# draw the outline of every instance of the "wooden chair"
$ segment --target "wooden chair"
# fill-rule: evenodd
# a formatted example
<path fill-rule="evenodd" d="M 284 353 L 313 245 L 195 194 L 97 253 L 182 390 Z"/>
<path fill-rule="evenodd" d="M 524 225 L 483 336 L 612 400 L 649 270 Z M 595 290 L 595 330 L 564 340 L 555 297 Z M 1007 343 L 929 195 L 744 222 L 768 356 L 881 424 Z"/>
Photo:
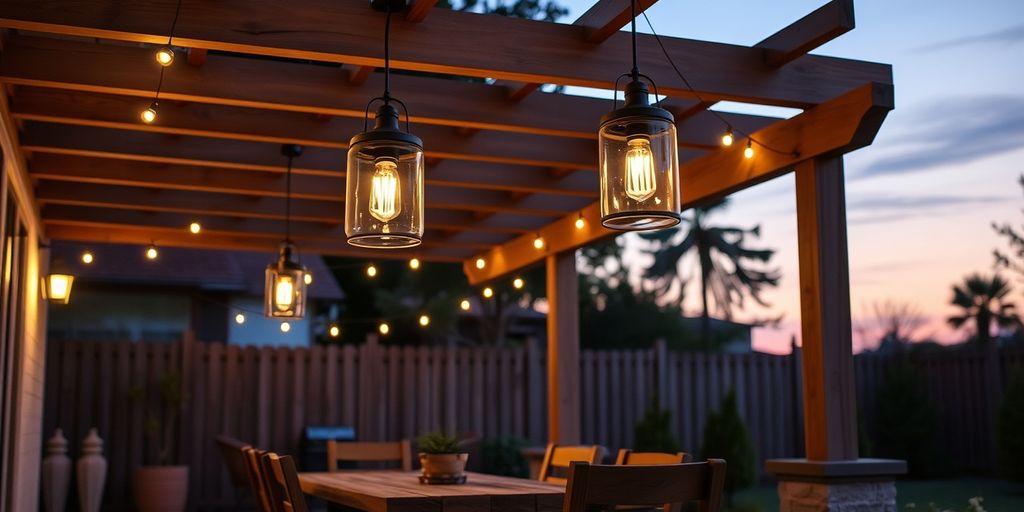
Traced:
<path fill-rule="evenodd" d="M 412 458 L 411 444 L 409 440 L 404 440 L 396 442 L 339 442 L 330 439 L 327 443 L 327 457 L 328 471 L 333 472 L 339 471 L 338 462 L 398 462 L 402 471 L 412 471 Z"/>
<path fill-rule="evenodd" d="M 249 484 L 257 503 L 258 509 L 262 512 L 275 512 L 276 509 L 271 505 L 268 486 L 262 466 L 261 458 L 266 452 L 262 450 L 255 449 L 251 447 L 246 447 L 243 451 L 245 459 L 247 476 Z"/>
<path fill-rule="evenodd" d="M 271 505 L 275 512 L 309 512 L 305 502 L 305 498 L 298 479 L 298 472 L 291 456 L 279 456 L 271 451 L 261 456 L 262 468 L 268 484 L 269 498 Z"/>
<path fill-rule="evenodd" d="M 649 465 L 678 464 L 690 461 L 689 455 L 683 452 L 672 453 L 654 452 L 635 452 L 630 449 L 620 449 L 615 464 L 618 465 Z"/>
<path fill-rule="evenodd" d="M 562 512 L 585 512 L 588 506 L 606 508 L 627 505 L 660 507 L 666 504 L 675 505 L 697 501 L 701 512 L 719 512 L 721 508 L 726 467 L 726 461 L 719 459 L 710 459 L 706 462 L 663 465 L 591 465 L 585 462 L 572 462 Z"/>
<path fill-rule="evenodd" d="M 246 464 L 244 449 L 249 448 L 248 444 L 232 437 L 220 435 L 216 437 L 216 442 L 220 451 L 231 482 L 235 489 L 235 509 L 240 510 L 245 493 L 245 489 L 250 488 L 250 484 Z"/>
<path fill-rule="evenodd" d="M 539 481 L 562 484 L 567 483 L 567 478 L 558 475 L 559 470 L 566 472 L 572 462 L 586 462 L 592 464 L 598 464 L 603 460 L 605 449 L 599 445 L 589 446 L 561 446 L 554 444 L 548 444 L 538 477 Z"/>

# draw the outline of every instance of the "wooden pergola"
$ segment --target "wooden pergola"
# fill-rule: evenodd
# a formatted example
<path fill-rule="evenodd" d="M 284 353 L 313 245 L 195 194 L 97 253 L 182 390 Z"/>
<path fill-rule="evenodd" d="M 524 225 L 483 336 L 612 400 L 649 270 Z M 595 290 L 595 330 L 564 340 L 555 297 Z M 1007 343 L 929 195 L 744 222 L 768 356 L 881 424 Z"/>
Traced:
<path fill-rule="evenodd" d="M 173 43 L 189 52 L 165 72 L 158 123 L 139 123 L 137 114 L 152 100 L 159 72 L 152 49 L 165 43 L 176 0 L 6 0 L 0 10 L 0 27 L 7 29 L 0 61 L 0 80 L 7 86 L 2 115 L 15 123 L 46 236 L 55 239 L 273 251 L 282 229 L 285 161 L 277 149 L 282 142 L 308 146 L 295 168 L 292 236 L 304 251 L 332 255 L 462 262 L 471 284 L 486 283 L 543 261 L 547 267 L 549 314 L 550 438 L 563 443 L 579 442 L 578 324 L 574 249 L 615 233 L 600 227 L 596 135 L 600 116 L 611 109 L 610 101 L 535 91 L 541 83 L 612 89 L 615 78 L 630 67 L 629 0 L 600 0 L 571 25 L 434 9 L 435 0 L 416 0 L 392 28 L 393 68 L 425 73 L 394 77 L 394 91 L 410 106 L 414 132 L 424 140 L 426 152 L 426 228 L 423 245 L 414 250 L 370 251 L 351 248 L 343 239 L 344 153 L 349 137 L 361 130 L 366 101 L 381 90 L 383 16 L 362 0 L 297 0 L 284 4 L 268 0 L 184 0 Z M 888 65 L 807 54 L 854 27 L 852 0 L 834 0 L 751 47 L 662 37 L 667 50 L 689 79 L 693 90 L 671 69 L 652 35 L 637 35 L 643 72 L 654 77 L 678 123 L 682 199 L 685 209 L 790 172 L 795 172 L 799 241 L 806 453 L 811 460 L 857 459 L 845 214 L 843 154 L 870 144 L 893 103 L 892 68 Z M 731 126 L 782 152 L 759 151 L 753 159 L 743 158 L 743 144 L 719 145 L 726 126 L 706 109 L 723 100 L 799 108 L 803 112 L 789 119 L 722 113 Z M 185 229 L 196 218 L 204 224 L 200 237 Z M 533 247 L 537 235 L 546 240 L 543 249 Z"/>

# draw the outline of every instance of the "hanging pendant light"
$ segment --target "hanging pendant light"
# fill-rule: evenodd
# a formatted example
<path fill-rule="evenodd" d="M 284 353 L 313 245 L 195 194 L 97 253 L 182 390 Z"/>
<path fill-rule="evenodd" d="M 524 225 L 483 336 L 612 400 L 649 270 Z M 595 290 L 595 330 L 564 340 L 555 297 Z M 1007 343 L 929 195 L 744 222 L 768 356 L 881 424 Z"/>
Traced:
<path fill-rule="evenodd" d="M 650 104 L 648 82 L 653 85 L 658 96 L 653 80 L 639 72 L 637 65 L 636 38 L 636 0 L 631 0 L 632 16 L 632 43 L 633 65 L 631 72 L 618 77 L 631 79 L 624 89 L 624 105 L 603 116 L 599 132 L 599 162 L 602 224 L 607 228 L 623 230 L 645 230 L 662 229 L 676 225 L 681 221 L 678 176 L 678 159 L 677 138 L 674 117 L 669 111 Z"/>
<path fill-rule="evenodd" d="M 306 299 L 306 286 L 305 275 L 307 271 L 298 261 L 296 248 L 290 237 L 290 198 L 292 165 L 293 159 L 301 154 L 302 146 L 286 144 L 282 146 L 282 154 L 288 158 L 288 164 L 286 178 L 286 202 L 285 237 L 280 246 L 277 260 L 266 267 L 264 311 L 265 316 L 269 318 L 286 318 L 299 319 L 303 318 Z"/>
<path fill-rule="evenodd" d="M 420 245 L 423 233 L 423 189 L 424 161 L 422 140 L 409 132 L 409 116 L 405 104 L 390 94 L 390 63 L 389 38 L 391 14 L 406 8 L 406 0 L 371 0 L 371 6 L 376 10 L 387 13 L 384 38 L 384 93 L 367 104 L 364 120 L 364 131 L 351 138 L 347 159 L 345 231 L 348 243 L 357 247 L 374 248 L 406 248 Z M 374 129 L 368 129 L 369 107 L 379 100 L 381 104 L 376 111 Z M 399 104 L 405 112 L 405 132 L 401 128 L 399 112 L 393 104 Z"/>

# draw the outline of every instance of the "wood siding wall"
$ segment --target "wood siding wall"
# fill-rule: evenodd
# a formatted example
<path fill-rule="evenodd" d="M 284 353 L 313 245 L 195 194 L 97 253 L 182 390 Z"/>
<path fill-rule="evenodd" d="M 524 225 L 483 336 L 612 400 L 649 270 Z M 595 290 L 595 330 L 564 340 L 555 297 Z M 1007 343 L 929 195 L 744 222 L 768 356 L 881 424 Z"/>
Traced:
<path fill-rule="evenodd" d="M 156 457 L 155 448 L 145 440 L 145 400 L 129 399 L 129 389 L 139 385 L 152 398 L 155 378 L 170 371 L 184 372 L 190 398 L 172 451 L 177 461 L 190 464 L 192 505 L 230 505 L 233 495 L 213 439 L 222 432 L 273 451 L 300 454 L 302 430 L 307 425 L 352 425 L 362 441 L 411 438 L 436 428 L 477 433 L 486 438 L 507 435 L 525 438 L 538 445 L 546 441 L 546 364 L 543 347 L 512 349 L 383 346 L 372 343 L 356 346 L 299 348 L 241 347 L 216 343 L 51 342 L 50 343 L 47 367 L 45 421 L 47 435 L 60 425 L 70 439 L 70 455 L 77 456 L 87 429 L 95 425 L 103 438 L 110 466 L 105 499 L 112 511 L 131 501 L 130 469 Z M 734 388 L 760 462 L 768 458 L 803 455 L 798 351 L 792 355 L 672 353 L 660 345 L 653 350 L 581 352 L 581 373 L 583 441 L 616 449 L 633 445 L 633 428 L 654 396 L 672 411 L 673 427 L 685 451 L 698 451 L 704 422 L 730 388 Z M 1002 388 L 998 378 L 1010 366 L 1024 367 L 1024 351 L 1004 351 L 1000 354 L 934 354 L 917 360 L 941 409 L 939 434 L 951 457 L 963 463 L 963 469 L 989 471 L 993 461 L 992 414 Z M 876 389 L 892 359 L 874 355 L 856 357 L 857 390 L 860 407 L 870 423 Z"/>

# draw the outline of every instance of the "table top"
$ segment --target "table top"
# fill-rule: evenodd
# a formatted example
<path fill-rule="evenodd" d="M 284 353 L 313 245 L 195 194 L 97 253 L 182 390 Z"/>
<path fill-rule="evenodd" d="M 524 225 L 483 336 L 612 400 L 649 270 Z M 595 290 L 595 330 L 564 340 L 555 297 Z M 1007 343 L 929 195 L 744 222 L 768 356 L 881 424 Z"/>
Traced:
<path fill-rule="evenodd" d="M 531 480 L 467 472 L 467 483 L 460 485 L 422 485 L 418 479 L 419 473 L 390 470 L 357 471 L 307 472 L 298 474 L 303 492 L 325 500 L 372 512 L 458 512 L 472 510 L 478 512 L 556 512 L 561 510 L 564 491 L 564 486 Z"/>

